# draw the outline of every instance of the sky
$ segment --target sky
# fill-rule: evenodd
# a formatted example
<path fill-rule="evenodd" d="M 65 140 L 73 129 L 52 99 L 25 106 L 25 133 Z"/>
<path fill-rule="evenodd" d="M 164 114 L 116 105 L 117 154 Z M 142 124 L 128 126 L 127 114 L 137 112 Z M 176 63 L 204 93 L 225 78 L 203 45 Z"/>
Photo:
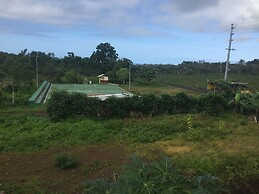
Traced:
<path fill-rule="evenodd" d="M 74 52 L 75 56 L 90 57 L 98 44 L 108 42 L 115 48 L 120 58 L 127 58 L 138 64 L 148 63 L 157 64 L 178 64 L 184 61 L 196 61 L 203 60 L 211 62 L 226 62 L 228 42 L 230 35 L 230 25 L 235 24 L 232 46 L 236 50 L 231 53 L 230 60 L 233 64 L 241 59 L 247 60 L 259 59 L 259 0 L 72 0 L 0 0 L 0 51 L 17 54 L 27 47 L 28 52 L 35 51 L 50 52 L 61 58 L 67 56 L 67 52 Z"/>

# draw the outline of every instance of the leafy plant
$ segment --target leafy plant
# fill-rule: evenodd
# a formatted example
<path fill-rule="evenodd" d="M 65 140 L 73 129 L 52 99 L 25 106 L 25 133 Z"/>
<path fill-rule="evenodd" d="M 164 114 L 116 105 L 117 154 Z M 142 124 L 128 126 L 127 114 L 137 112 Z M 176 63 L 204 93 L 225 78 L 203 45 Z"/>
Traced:
<path fill-rule="evenodd" d="M 202 95 L 199 99 L 199 111 L 197 112 L 204 112 L 210 115 L 218 115 L 224 111 L 227 107 L 227 103 L 223 95 L 218 93 L 209 93 Z"/>
<path fill-rule="evenodd" d="M 238 93 L 237 92 L 234 99 L 228 102 L 228 105 L 234 108 L 234 111 L 241 114 L 249 115 L 253 115 L 257 118 L 259 114 L 259 93 L 250 94 Z"/>
<path fill-rule="evenodd" d="M 161 194 L 174 193 L 220 193 L 223 191 L 222 186 L 219 179 L 209 174 L 202 176 L 197 176 L 193 178 L 189 178 L 185 177 L 181 171 L 176 167 L 170 158 L 166 157 L 161 158 L 160 160 L 149 163 L 144 161 L 134 155 L 131 159 L 131 163 L 125 165 L 123 174 L 119 175 L 116 181 L 111 183 L 106 180 L 101 179 L 95 180 L 88 180 L 84 182 L 84 193 L 121 193 L 129 194 L 131 193 L 142 194 L 163 193 Z"/>
<path fill-rule="evenodd" d="M 55 166 L 61 169 L 65 169 L 72 168 L 78 165 L 79 162 L 78 161 L 75 157 L 69 154 L 65 153 L 60 153 L 62 154 L 57 155 L 55 159 Z"/>

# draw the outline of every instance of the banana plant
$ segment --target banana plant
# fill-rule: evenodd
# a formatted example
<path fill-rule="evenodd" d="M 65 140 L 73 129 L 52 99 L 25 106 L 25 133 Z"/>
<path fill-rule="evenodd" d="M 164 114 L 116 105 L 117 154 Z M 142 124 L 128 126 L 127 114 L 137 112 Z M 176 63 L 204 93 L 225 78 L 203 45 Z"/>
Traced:
<path fill-rule="evenodd" d="M 257 119 L 259 115 L 259 92 L 252 94 L 236 93 L 235 98 L 228 103 L 228 105 L 234 107 L 234 111 L 240 114 L 245 114 L 251 116 L 252 116 L 255 118 L 255 122 L 257 122 Z"/>

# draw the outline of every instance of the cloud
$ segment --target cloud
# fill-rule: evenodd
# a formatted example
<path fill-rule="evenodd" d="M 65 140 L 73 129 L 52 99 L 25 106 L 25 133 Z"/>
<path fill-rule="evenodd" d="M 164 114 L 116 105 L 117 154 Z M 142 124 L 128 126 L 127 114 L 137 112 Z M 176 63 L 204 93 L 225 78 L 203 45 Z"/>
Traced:
<path fill-rule="evenodd" d="M 159 1 L 155 0 L 93 0 L 12 0 L 1 0 L 0 15 L 0 19 L 9 21 L 28 22 L 39 24 L 55 26 L 57 28 L 71 27 L 86 28 L 93 28 L 102 31 L 112 31 L 118 34 L 121 32 L 131 35 L 146 36 L 157 36 L 162 35 L 165 31 L 169 32 L 178 27 L 193 31 L 207 30 L 221 26 L 228 26 L 232 23 L 246 24 L 250 21 L 258 21 L 259 19 L 259 0 L 166 0 Z M 259 22 L 256 22 L 251 28 L 255 30 L 259 30 Z M 150 25 L 151 27 L 162 30 L 151 30 Z"/>
<path fill-rule="evenodd" d="M 249 41 L 253 38 L 249 35 L 247 34 L 239 36 L 235 38 L 234 37 L 235 42 L 244 42 Z"/>
<path fill-rule="evenodd" d="M 194 0 L 196 1 L 188 0 L 183 1 L 179 0 L 165 0 L 160 6 L 160 13 L 153 17 L 154 22 L 169 26 L 180 26 L 188 29 L 197 30 L 201 29 L 205 30 L 211 27 L 211 24 L 216 25 L 224 26 L 228 25 L 228 26 L 232 23 L 246 23 L 252 20 L 259 20 L 259 1 L 255 0 L 209 0 L 211 1 L 203 0 Z M 259 23 L 256 24 L 259 26 Z"/>
<path fill-rule="evenodd" d="M 114 23 L 128 18 L 128 13 L 123 10 L 126 9 L 130 9 L 138 4 L 138 0 L 128 0 L 124 1 L 116 0 L 110 0 L 109 2 L 104 0 L 72 0 L 74 1 L 66 0 L 43 0 L 39 1 L 35 0 L 2 0 L 0 10 L 0 17 L 2 18 L 18 20 L 27 20 L 36 22 L 40 22 L 52 24 L 65 25 L 69 25 L 87 23 L 92 23 L 96 22 L 96 25 L 105 23 L 108 21 Z"/>

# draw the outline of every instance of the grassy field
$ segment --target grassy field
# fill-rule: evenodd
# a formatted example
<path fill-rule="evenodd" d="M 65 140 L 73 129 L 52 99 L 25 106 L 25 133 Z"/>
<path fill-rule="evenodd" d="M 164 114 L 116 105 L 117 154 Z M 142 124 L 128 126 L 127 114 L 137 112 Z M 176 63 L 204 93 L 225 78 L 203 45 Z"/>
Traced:
<path fill-rule="evenodd" d="M 112 181 L 114 173 L 120 173 L 122 165 L 129 161 L 130 155 L 135 154 L 150 162 L 164 156 L 169 156 L 173 161 L 184 173 L 186 177 L 210 173 L 220 178 L 225 184 L 231 188 L 231 194 L 240 192 L 247 193 L 259 192 L 259 134 L 258 125 L 246 117 L 229 112 L 219 116 L 209 116 L 205 114 L 190 114 L 168 115 L 149 118 L 142 117 L 122 119 L 93 120 L 82 118 L 72 119 L 55 123 L 51 122 L 47 115 L 45 106 L 26 106 L 22 107 L 9 107 L 0 109 L 0 192 L 15 193 L 82 193 L 82 182 L 87 179 L 106 178 Z M 174 94 L 180 92 L 185 92 L 192 95 L 198 95 L 204 92 L 198 88 L 206 89 L 207 80 L 220 80 L 224 75 L 214 74 L 205 74 L 203 75 L 160 75 L 150 83 L 144 84 L 133 82 L 131 91 L 135 93 Z M 54 165 L 56 156 L 61 153 L 70 154 L 77 158 L 78 164 L 74 169 L 59 169 Z M 255 89 L 259 90 L 259 78 L 252 76 L 251 77 L 230 75 L 230 79 L 248 82 Z M 121 86 L 127 90 L 128 86 Z"/>
<path fill-rule="evenodd" d="M 249 120 L 245 117 L 231 113 L 227 113 L 217 117 L 213 117 L 202 114 L 186 115 L 172 115 L 149 118 L 131 118 L 122 120 L 118 119 L 104 120 L 96 120 L 78 119 L 65 121 L 57 123 L 51 123 L 46 115 L 42 114 L 34 115 L 39 112 L 39 108 L 31 107 L 25 109 L 9 110 L 1 112 L 0 123 L 0 141 L 1 161 L 0 166 L 1 174 L 10 173 L 5 171 L 4 167 L 8 156 L 13 153 L 22 153 L 23 156 L 27 154 L 51 153 L 55 150 L 70 150 L 69 152 L 73 154 L 78 153 L 78 149 L 89 147 L 94 145 L 103 149 L 109 145 L 113 145 L 109 149 L 117 149 L 118 146 L 122 147 L 125 151 L 129 155 L 134 153 L 149 160 L 153 160 L 165 155 L 170 156 L 177 166 L 181 167 L 186 175 L 191 176 L 198 174 L 211 173 L 223 179 L 226 184 L 231 184 L 238 183 L 243 187 L 239 182 L 259 180 L 259 136 L 258 125 Z M 0 190 L 6 190 L 12 193 L 17 193 L 15 191 L 41 191 L 48 192 L 58 191 L 50 187 L 46 187 L 46 180 L 34 179 L 40 174 L 44 172 L 43 168 L 34 174 L 21 186 L 21 180 L 16 180 L 15 188 L 10 186 L 14 184 L 6 175 L 1 177 L 3 183 L 0 186 Z M 82 172 L 85 165 L 92 165 L 93 161 L 86 164 L 85 158 L 81 158 L 79 170 Z M 97 163 L 101 163 L 103 167 L 92 172 L 98 172 L 104 169 L 104 163 L 108 163 L 106 158 L 99 158 Z M 38 187 L 31 190 L 29 190 L 33 181 L 37 182 Z M 53 171 L 61 177 L 62 171 L 58 171 L 53 166 Z M 65 182 L 50 179 L 57 184 L 65 184 Z M 66 173 L 64 176 L 71 179 L 70 175 Z M 82 174 L 82 179 L 87 179 L 86 175 Z M 15 159 L 20 160 L 17 154 Z M 49 166 L 52 162 L 46 161 Z M 81 185 L 80 181 L 74 184 Z M 52 163 L 55 160 L 53 154 Z M 187 120 L 191 120 L 191 122 L 187 123 Z M 116 166 L 112 166 L 114 171 Z M 20 170 L 17 170 L 18 175 Z M 26 175 L 27 172 L 22 172 Z"/>
<path fill-rule="evenodd" d="M 194 89 L 195 90 L 178 87 L 172 86 L 159 86 L 145 85 L 135 84 L 133 83 L 131 87 L 131 92 L 135 94 L 157 94 L 155 95 L 167 94 L 172 95 L 178 93 L 183 92 L 189 95 L 198 95 L 202 93 L 202 92 L 198 90 L 198 91 Z M 120 86 L 126 90 L 128 90 L 128 86 L 126 85 L 122 85 Z"/>
<path fill-rule="evenodd" d="M 131 92 L 139 94 L 144 94 L 151 93 L 159 95 L 164 94 L 169 94 L 171 95 L 176 93 L 183 92 L 190 95 L 198 95 L 202 93 L 206 92 L 207 84 L 207 80 L 214 81 L 222 81 L 225 76 L 222 74 L 200 74 L 184 75 L 172 74 L 170 75 L 159 75 L 149 83 L 145 83 L 137 81 L 133 82 L 131 86 Z M 239 81 L 243 82 L 248 83 L 248 86 L 258 91 L 259 89 L 259 77 L 250 75 L 249 76 L 245 75 L 229 74 L 227 79 L 230 81 Z M 120 85 L 123 89 L 128 90 L 128 85 Z"/>
<path fill-rule="evenodd" d="M 194 87 L 206 88 L 207 84 L 207 80 L 213 81 L 217 81 L 225 79 L 223 74 L 193 74 L 191 75 L 160 75 L 154 80 L 152 81 L 157 85 L 174 85 L 174 84 L 178 85 Z M 228 81 L 239 81 L 248 83 L 250 87 L 255 88 L 253 89 L 259 90 L 259 76 L 245 75 L 229 74 L 228 77 Z"/>

